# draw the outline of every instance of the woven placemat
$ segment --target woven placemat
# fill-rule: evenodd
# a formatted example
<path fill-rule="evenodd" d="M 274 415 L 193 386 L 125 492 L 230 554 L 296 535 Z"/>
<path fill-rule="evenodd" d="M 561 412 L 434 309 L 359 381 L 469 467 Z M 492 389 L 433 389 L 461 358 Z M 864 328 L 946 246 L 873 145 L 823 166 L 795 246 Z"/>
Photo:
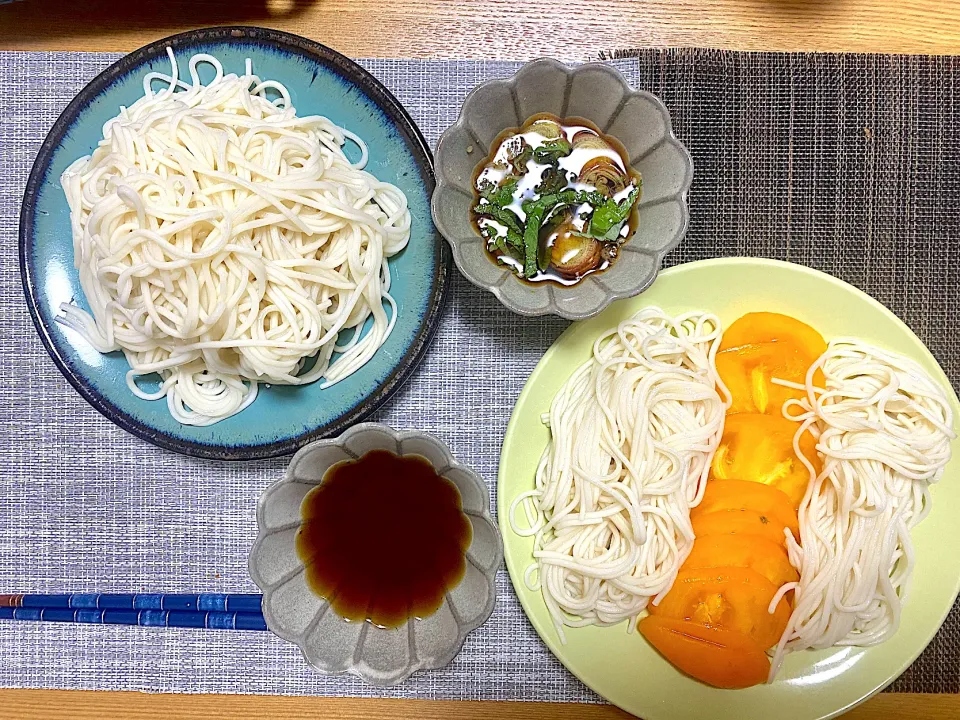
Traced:
<path fill-rule="evenodd" d="M 689 235 L 668 263 L 725 255 L 755 255 L 785 259 L 819 268 L 858 286 L 891 308 L 929 345 L 956 387 L 960 376 L 956 319 L 960 301 L 957 192 L 960 188 L 960 116 L 955 99 L 958 61 L 944 58 L 745 54 L 691 50 L 637 53 L 613 61 L 631 83 L 660 95 L 672 112 L 677 133 L 691 150 L 696 166 Z M 95 412 L 69 387 L 40 346 L 23 301 L 15 245 L 20 198 L 39 143 L 63 107 L 115 54 L 0 53 L 0 315 L 0 589 L 5 592 L 158 591 L 253 591 L 245 560 L 255 532 L 255 498 L 284 468 L 283 460 L 228 465 L 177 456 L 128 435 Z M 146 690 L 176 692 L 239 692 L 595 702 L 599 699 L 562 668 L 536 637 L 502 571 L 497 609 L 488 623 L 469 637 L 460 656 L 443 671 L 418 674 L 395 690 L 379 691 L 351 677 L 322 677 L 307 670 L 295 648 L 267 634 L 22 623 L 0 625 L 0 686 Z M 490 296 L 455 277 L 439 334 L 422 367 L 378 418 L 396 427 L 418 427 L 437 434 L 494 487 L 501 440 L 515 399 L 536 362 L 566 325 L 555 318 L 523 319 L 508 313 Z M 480 81 L 514 72 L 516 63 L 378 60 L 363 63 L 398 95 L 432 143 L 453 120 L 466 93 Z M 960 691 L 960 611 L 956 608 L 927 651 L 892 687 L 897 691 L 954 692 Z"/>

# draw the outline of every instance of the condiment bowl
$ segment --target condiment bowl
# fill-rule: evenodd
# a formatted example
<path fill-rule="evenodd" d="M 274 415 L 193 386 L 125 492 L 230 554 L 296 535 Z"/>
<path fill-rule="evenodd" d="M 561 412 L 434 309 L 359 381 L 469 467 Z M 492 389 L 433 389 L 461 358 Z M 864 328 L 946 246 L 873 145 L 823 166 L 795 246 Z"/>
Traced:
<path fill-rule="evenodd" d="M 692 157 L 673 133 L 669 112 L 659 99 L 647 92 L 632 89 L 622 75 L 612 67 L 598 62 L 570 67 L 551 59 L 540 59 L 523 66 L 512 79 L 488 81 L 474 89 L 463 104 L 458 121 L 441 136 L 435 155 L 437 185 L 432 198 L 433 221 L 450 245 L 459 271 L 472 283 L 493 293 L 508 309 L 525 316 L 555 314 L 571 320 L 594 316 L 615 300 L 639 294 L 654 282 L 664 255 L 681 241 L 689 222 L 687 198 L 693 175 Z M 471 220 L 470 209 L 474 202 L 473 178 L 501 131 L 519 126 L 532 115 L 546 112 L 562 118 L 584 118 L 621 142 L 628 152 L 628 163 L 641 174 L 643 187 L 638 206 L 638 229 L 624 243 L 618 258 L 604 271 L 588 275 L 573 285 L 525 281 L 492 259 Z"/>
<path fill-rule="evenodd" d="M 400 683 L 417 670 L 444 667 L 456 656 L 467 634 L 485 622 L 493 611 L 496 599 L 495 576 L 503 557 L 502 540 L 489 512 L 489 492 L 483 480 L 469 468 L 456 462 L 448 448 L 431 434 L 415 431 L 398 432 L 381 424 L 365 423 L 350 428 L 338 438 L 318 441 L 304 447 L 293 457 L 284 478 L 268 488 L 259 501 L 257 515 L 259 533 L 249 556 L 250 574 L 263 593 L 262 609 L 269 631 L 299 646 L 307 662 L 321 673 L 352 673 L 372 684 L 386 686 Z M 421 619 L 411 619 L 398 628 L 382 628 L 370 623 L 343 620 L 307 584 L 304 565 L 297 552 L 295 538 L 302 523 L 301 504 L 309 491 L 322 482 L 329 467 L 378 449 L 426 458 L 442 476 L 455 483 L 461 496 L 463 509 L 472 527 L 472 539 L 468 551 L 465 578 L 446 595 L 439 611 Z M 362 531 L 364 507 L 356 507 L 358 533 Z"/>

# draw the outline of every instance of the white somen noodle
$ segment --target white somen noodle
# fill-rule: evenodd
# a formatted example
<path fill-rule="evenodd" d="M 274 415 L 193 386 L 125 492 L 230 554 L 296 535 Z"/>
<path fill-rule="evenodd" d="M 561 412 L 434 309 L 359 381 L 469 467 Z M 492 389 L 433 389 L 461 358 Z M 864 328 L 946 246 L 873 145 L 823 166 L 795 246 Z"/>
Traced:
<path fill-rule="evenodd" d="M 813 479 L 799 510 L 801 545 L 788 536 L 788 553 L 801 579 L 781 589 L 781 594 L 795 588 L 795 608 L 777 648 L 770 675 L 772 681 L 786 651 L 837 646 L 867 646 L 882 642 L 897 631 L 914 563 L 910 531 L 930 510 L 929 486 L 939 480 L 951 456 L 950 441 L 955 437 L 952 412 L 947 395 L 914 361 L 852 339 L 835 339 L 806 375 L 806 399 L 786 402 L 783 413 L 801 423 L 793 443 L 796 454 L 813 470 L 800 451 L 799 440 L 804 431 L 818 434 L 817 450 L 823 457 L 823 470 Z M 813 387 L 813 376 L 818 367 L 824 372 L 825 388 Z"/>
<path fill-rule="evenodd" d="M 151 73 L 144 79 L 144 96 L 104 125 L 102 141 L 92 155 L 75 161 L 60 178 L 71 210 L 75 260 L 90 313 L 66 303 L 59 321 L 77 330 L 100 352 L 122 350 L 131 368 L 126 378 L 131 391 L 146 400 L 166 397 L 170 411 L 182 424 L 207 425 L 240 411 L 256 398 L 258 383 L 300 385 L 323 378 L 326 386 L 343 379 L 363 366 L 386 340 L 396 320 L 396 306 L 390 295 L 389 259 L 409 242 L 410 218 L 404 193 L 362 169 L 368 153 L 361 139 L 320 116 L 298 116 L 284 85 L 254 76 L 249 59 L 243 75 L 226 74 L 214 56 L 194 55 L 188 63 L 189 78 L 181 78 L 171 49 L 172 74 Z M 348 138 L 361 147 L 361 162 L 351 165 L 342 148 Z M 154 373 L 161 377 L 160 388 L 151 392 L 138 385 L 136 378 Z M 216 76 L 207 84 L 201 83 L 198 66 L 211 65 Z"/>
<path fill-rule="evenodd" d="M 549 414 L 550 440 L 537 469 L 535 489 L 517 496 L 510 507 L 510 522 L 515 532 L 535 538 L 534 563 L 525 574 L 528 587 L 541 590 L 560 638 L 564 640 L 563 626 L 606 625 L 637 617 L 652 600 L 669 590 L 694 541 L 689 512 L 701 500 L 712 457 L 721 437 L 726 407 L 716 388 L 725 390 L 716 373 L 714 360 L 722 331 L 717 317 L 699 311 L 671 317 L 658 308 L 646 308 L 602 335 L 595 343 L 592 358 L 575 371 L 554 398 Z M 522 528 L 515 513 L 522 505 L 528 521 Z"/>

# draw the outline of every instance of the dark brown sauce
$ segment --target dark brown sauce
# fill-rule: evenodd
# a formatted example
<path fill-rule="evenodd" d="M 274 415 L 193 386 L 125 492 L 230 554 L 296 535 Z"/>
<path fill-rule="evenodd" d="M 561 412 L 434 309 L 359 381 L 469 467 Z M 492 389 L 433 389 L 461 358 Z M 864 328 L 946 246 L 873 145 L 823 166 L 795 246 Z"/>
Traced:
<path fill-rule="evenodd" d="M 520 177 L 520 183 L 510 206 L 516 214 L 524 199 L 534 199 L 542 195 L 534 189 L 547 166 L 532 159 L 514 166 L 507 158 L 509 144 L 521 138 L 534 148 L 551 139 L 539 136 L 534 126 L 549 127 L 549 122 L 558 126 L 562 137 L 574 144 L 573 156 L 560 160 L 561 168 L 570 172 L 563 189 L 600 190 L 610 194 L 615 191 L 582 181 L 583 170 L 589 163 L 605 158 L 622 174 L 624 182 L 640 187 L 642 183 L 639 173 L 628 165 L 629 155 L 625 147 L 615 137 L 605 134 L 590 121 L 580 117 L 560 118 L 549 113 L 541 113 L 530 117 L 518 128 L 509 128 L 500 133 L 492 143 L 489 153 L 477 167 L 473 177 L 474 209 L 483 204 L 481 189 L 485 184 L 499 186 L 513 178 Z M 581 204 L 565 214 L 568 220 L 552 227 L 544 226 L 539 235 L 540 250 L 552 259 L 565 256 L 561 249 L 564 243 L 575 253 L 578 243 L 582 253 L 566 266 L 552 261 L 545 269 L 540 269 L 531 277 L 523 278 L 523 268 L 514 251 L 498 249 L 494 240 L 484 233 L 484 226 L 496 227 L 498 233 L 506 231 L 503 224 L 475 210 L 470 213 L 475 229 L 488 241 L 484 244 L 492 260 L 506 265 L 528 282 L 550 281 L 564 285 L 573 285 L 587 275 L 604 270 L 614 262 L 619 253 L 620 245 L 636 231 L 639 217 L 637 209 L 638 195 L 627 219 L 616 238 L 600 241 L 579 239 L 594 206 Z M 591 136 L 601 141 L 598 147 L 577 147 L 576 137 L 586 141 Z"/>
<path fill-rule="evenodd" d="M 439 475 L 427 460 L 419 456 L 398 456 L 385 450 L 374 450 L 355 460 L 338 463 L 328 470 L 321 483 L 307 494 L 300 507 L 304 521 L 296 537 L 297 552 L 306 566 L 306 579 L 312 590 L 325 599 L 340 616 L 351 621 L 367 620 L 381 627 L 400 627 L 410 618 L 423 618 L 437 611 L 442 604 L 445 593 L 457 586 L 466 572 L 466 552 L 472 538 L 472 526 L 463 511 L 460 494 L 453 482 Z"/>

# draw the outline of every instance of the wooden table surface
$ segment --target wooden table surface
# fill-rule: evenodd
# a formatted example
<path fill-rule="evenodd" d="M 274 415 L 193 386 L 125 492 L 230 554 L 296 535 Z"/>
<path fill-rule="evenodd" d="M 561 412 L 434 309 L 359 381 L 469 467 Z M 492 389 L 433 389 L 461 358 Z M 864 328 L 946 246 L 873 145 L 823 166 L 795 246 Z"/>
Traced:
<path fill-rule="evenodd" d="M 595 59 L 600 51 L 637 47 L 696 46 L 748 50 L 817 51 L 960 54 L 960 4 L 930 0 L 589 0 L 560 4 L 545 0 L 173 0 L 126 2 L 119 0 L 26 0 L 0 8 L 0 50 L 43 50 L 128 51 L 166 35 L 203 25 L 254 24 L 291 31 L 321 42 L 353 57 L 526 58 L 547 55 L 569 60 Z M 1 690 L 0 701 L 3 716 L 34 719 L 124 717 L 252 718 L 275 717 L 469 719 L 484 720 L 604 720 L 629 716 L 610 706 L 555 705 L 538 703 L 447 702 L 244 696 L 190 696 L 42 690 Z M 893 717 L 943 719 L 960 717 L 960 696 L 882 694 L 847 715 L 852 720 L 885 720 Z"/>
<path fill-rule="evenodd" d="M 656 46 L 700 46 L 750 50 L 885 52 L 954 54 L 960 51 L 960 3 L 931 0 L 583 0 L 559 4 L 553 0 L 146 0 L 127 2 L 120 0 L 25 0 L 0 8 L 0 49 L 71 49 L 97 51 L 129 51 L 157 38 L 197 26 L 217 24 L 255 24 L 285 29 L 319 41 L 353 57 L 528 58 L 545 54 L 566 59 L 592 59 L 600 50 Z"/>

